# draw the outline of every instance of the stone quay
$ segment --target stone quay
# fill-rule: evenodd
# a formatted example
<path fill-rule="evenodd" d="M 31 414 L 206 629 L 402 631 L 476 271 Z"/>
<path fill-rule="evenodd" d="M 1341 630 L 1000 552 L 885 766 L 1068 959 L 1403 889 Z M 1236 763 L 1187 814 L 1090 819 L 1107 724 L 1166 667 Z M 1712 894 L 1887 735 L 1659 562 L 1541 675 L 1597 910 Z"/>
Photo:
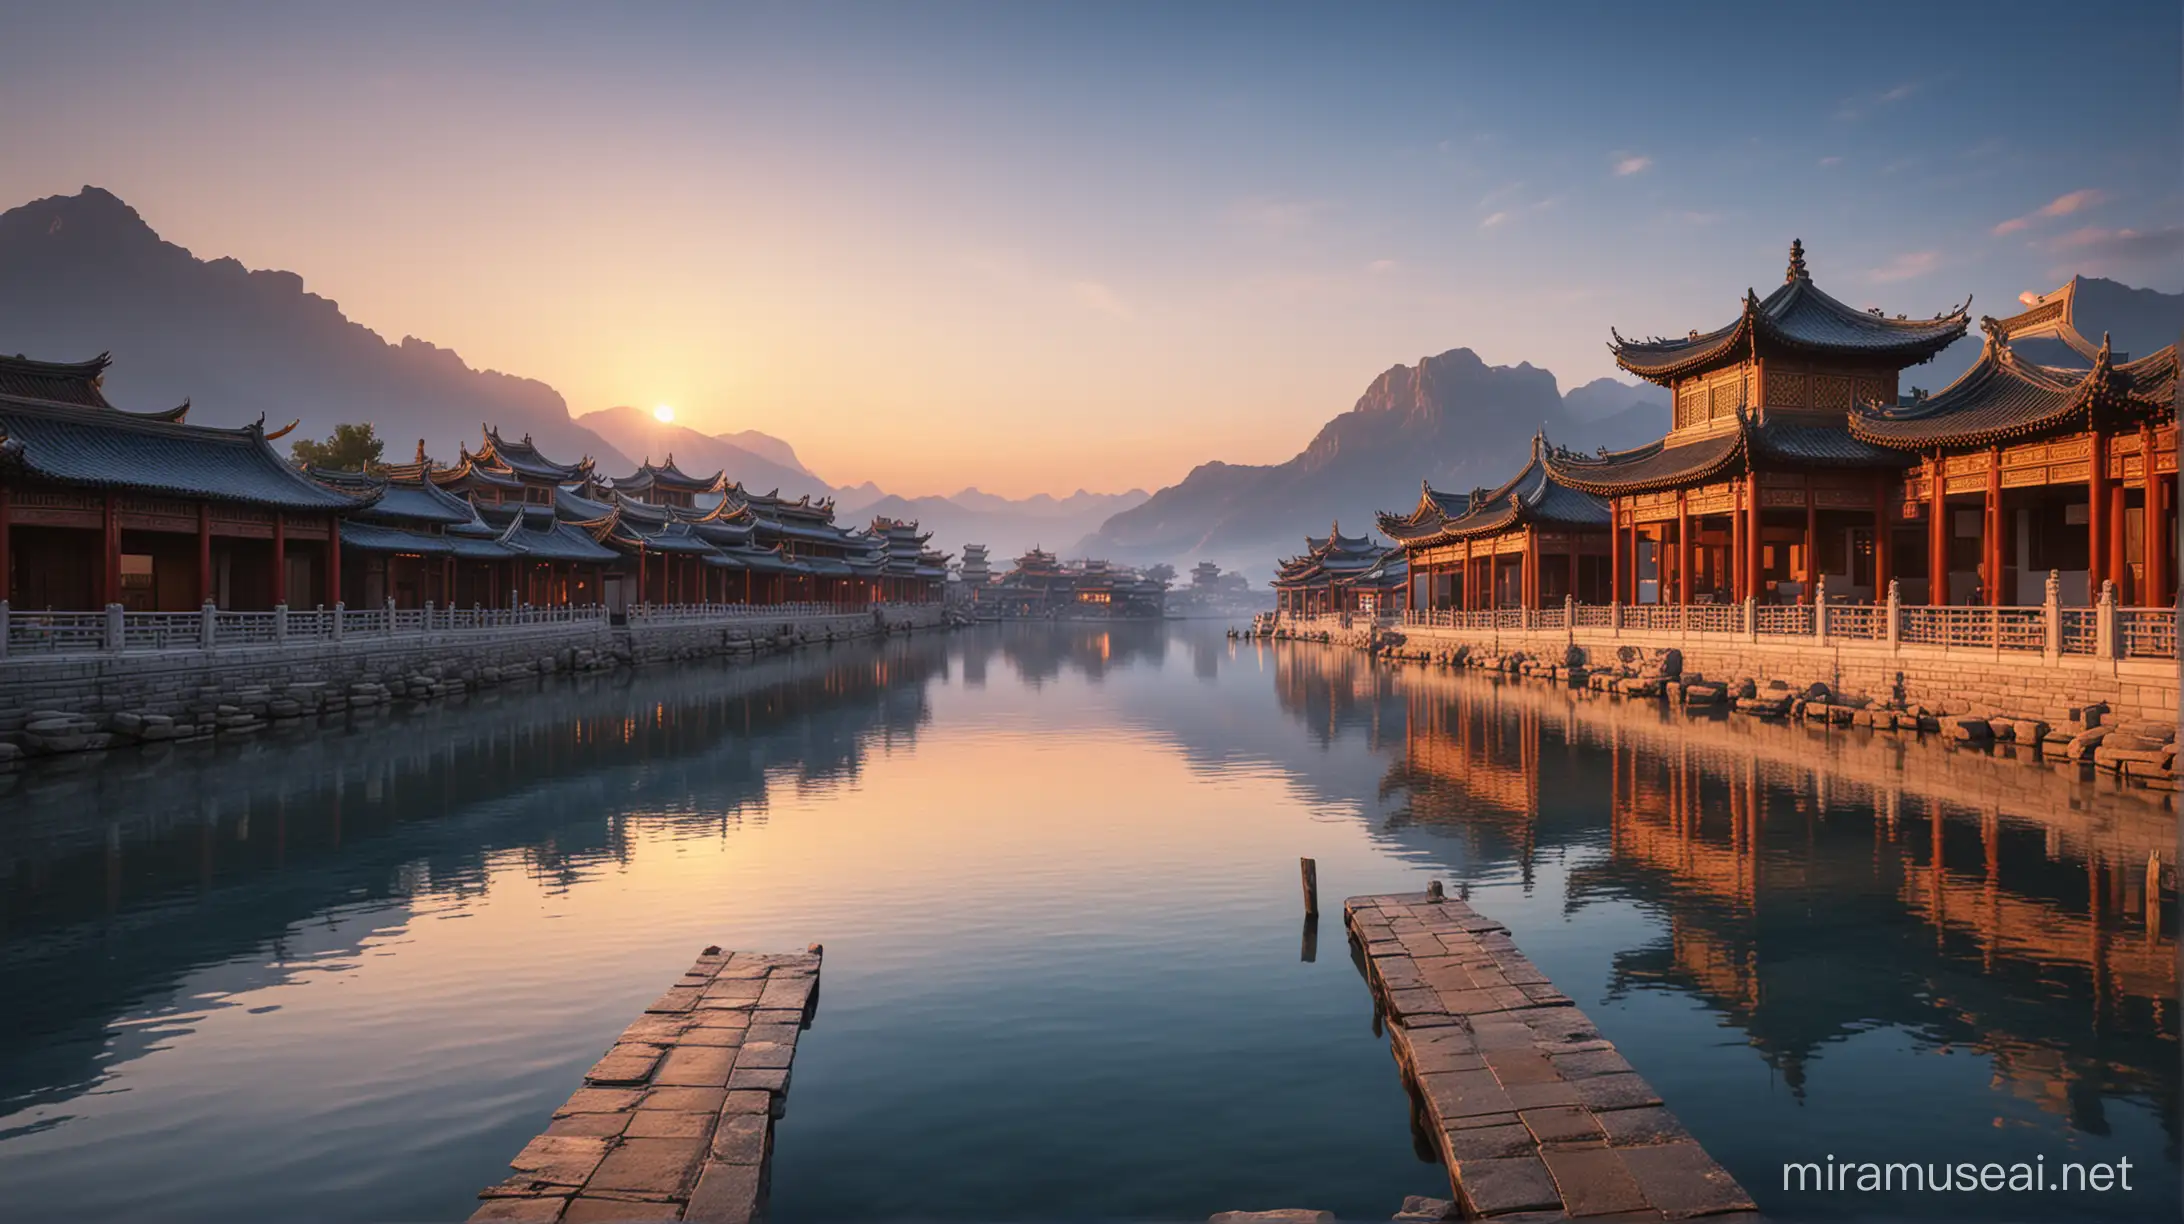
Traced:
<path fill-rule="evenodd" d="M 953 623 L 941 604 L 878 605 L 858 612 L 734 606 L 635 611 L 619 624 L 597 609 L 557 610 L 556 618 L 527 623 L 446 610 L 374 632 L 293 634 L 268 631 L 232 643 L 206 638 L 138 647 L 135 629 L 117 614 L 113 633 L 80 649 L 23 650 L 37 617 L 0 611 L 0 630 L 16 636 L 15 648 L 0 653 L 0 772 L 41 756 L 253 734 L 275 724 L 341 719 L 350 711 L 406 702 L 425 702 L 543 677 L 718 656 L 743 659 L 809 644 L 934 628 Z M 329 614 L 297 613 L 297 623 L 324 625 Z M 218 614 L 224 624 L 242 617 L 288 618 L 275 614 Z"/>
<path fill-rule="evenodd" d="M 471 1221 L 566 1222 L 681 1220 L 744 1224 L 764 1214 L 774 1122 L 782 1116 L 798 1036 L 816 1015 L 823 948 L 815 943 L 805 954 L 728 953 L 708 946 L 681 978 L 619 1035 L 548 1124 L 511 1162 L 511 1176 L 483 1190 Z"/>
<path fill-rule="evenodd" d="M 1541 1221 L 1601 1217 L 1632 1221 L 1694 1218 L 1747 1224 L 1760 1218 L 1748 1193 L 1690 1137 L 1647 1083 L 1575 1005 L 1517 950 L 1505 927 L 1440 894 L 1438 883 L 1427 893 L 1352 897 L 1345 902 L 1345 923 L 1387 1026 L 1393 1052 L 1413 1101 L 1414 1123 L 1438 1152 L 1448 1172 L 1454 1203 L 1465 1218 Z"/>

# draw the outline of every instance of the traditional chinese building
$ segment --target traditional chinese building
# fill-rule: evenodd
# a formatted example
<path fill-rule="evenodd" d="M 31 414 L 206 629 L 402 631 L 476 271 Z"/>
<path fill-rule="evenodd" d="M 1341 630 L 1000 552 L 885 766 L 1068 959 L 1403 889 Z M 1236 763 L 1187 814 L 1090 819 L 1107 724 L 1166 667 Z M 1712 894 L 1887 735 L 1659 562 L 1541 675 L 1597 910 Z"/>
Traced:
<path fill-rule="evenodd" d="M 1363 571 L 1333 580 L 1338 610 L 1369 616 L 1387 615 L 1403 611 L 1407 605 L 1409 574 L 1408 557 L 1399 549 L 1391 549 L 1382 553 L 1374 563 Z"/>
<path fill-rule="evenodd" d="M 1337 579 L 1358 575 L 1373 567 L 1388 550 L 1366 537 L 1344 537 L 1336 522 L 1327 537 L 1306 537 L 1306 552 L 1279 562 L 1274 585 L 1279 611 L 1292 615 L 1315 615 L 1342 611 L 1335 583 Z"/>
<path fill-rule="evenodd" d="M 1000 579 L 983 598 L 1007 617 L 1156 618 L 1165 614 L 1166 583 L 1130 568 L 1113 566 L 1104 560 L 1090 559 L 1064 565 L 1051 553 L 1034 547 L 1017 559 L 1013 568 Z"/>
<path fill-rule="evenodd" d="M 916 522 L 877 517 L 871 523 L 867 534 L 879 546 L 883 561 L 878 579 L 881 598 L 910 602 L 929 602 L 937 599 L 946 576 L 947 556 L 927 547 L 931 533 L 921 533 Z"/>
<path fill-rule="evenodd" d="M 973 602 L 977 601 L 978 595 L 994 579 L 986 545 L 973 543 L 964 545 L 959 568 L 960 579 Z"/>
<path fill-rule="evenodd" d="M 1464 495 L 1441 492 L 1422 482 L 1419 503 L 1406 515 L 1380 514 L 1377 525 L 1408 561 L 1410 610 L 1466 610 L 1559 604 L 1569 595 L 1584 603 L 1606 603 L 1613 583 L 1608 504 L 1600 497 L 1568 486 L 1550 470 L 1547 440 L 1541 434 L 1534 439 L 1528 463 L 1512 478 L 1493 490 L 1481 488 Z"/>
<path fill-rule="evenodd" d="M 1632 450 L 1586 457 L 1558 450 L 1547 455 L 1547 469 L 1560 484 L 1606 499 L 1611 509 L 1611 592 L 1619 602 L 1810 601 L 1823 574 L 1834 596 L 1872 600 L 1897 573 L 1926 575 L 1925 536 L 1904 514 L 1918 505 L 1897 496 L 1910 455 L 1854 435 L 1848 423 L 1855 404 L 1896 401 L 1902 369 L 1931 359 L 1966 330 L 1968 305 L 1914 320 L 1851 307 L 1817 288 L 1807 268 L 1801 243 L 1793 243 L 1784 283 L 1763 299 L 1748 290 L 1737 317 L 1725 325 L 1679 339 L 1628 340 L 1615 334 L 1612 349 L 1619 367 L 1671 390 L 1673 427 L 1661 441 Z M 1907 600 L 1924 599 L 1925 591 L 1905 590 Z"/>
<path fill-rule="evenodd" d="M 1901 516 L 1922 518 L 1928 528 L 1926 589 L 1945 592 L 1948 603 L 2039 604 L 2048 572 L 2059 571 L 2062 603 L 2089 604 L 2105 582 L 2114 582 L 2119 603 L 2134 606 L 2167 606 L 2176 600 L 2177 348 L 2172 345 L 2134 361 L 2112 351 L 2105 335 L 2097 347 L 2078 332 L 2072 320 L 2076 281 L 2008 320 L 1982 319 L 1986 339 L 1975 365 L 1941 392 L 1911 400 L 1863 405 L 1850 414 L 1850 431 L 1860 442 L 1889 449 L 1916 463 L 1901 487 Z"/>
<path fill-rule="evenodd" d="M 372 506 L 378 492 L 330 487 L 290 465 L 270 444 L 289 430 L 266 431 L 262 422 L 231 429 L 188 424 L 189 404 L 147 414 L 117 409 L 101 393 L 107 356 L 76 364 L 0 357 L 0 598 L 18 609 L 90 610 L 118 604 L 132 611 L 191 610 L 209 602 L 238 611 L 334 604 L 343 600 L 340 522 Z"/>

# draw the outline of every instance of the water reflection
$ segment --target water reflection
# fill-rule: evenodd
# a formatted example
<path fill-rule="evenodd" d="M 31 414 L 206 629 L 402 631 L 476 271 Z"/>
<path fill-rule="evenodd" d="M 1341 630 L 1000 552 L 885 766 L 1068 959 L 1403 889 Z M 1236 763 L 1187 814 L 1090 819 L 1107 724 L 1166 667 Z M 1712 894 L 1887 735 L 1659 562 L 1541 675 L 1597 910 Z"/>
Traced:
<path fill-rule="evenodd" d="M 1874 1202 L 1769 1194 L 1781 1161 L 1825 1154 L 1984 1159 L 1998 1151 L 2139 1162 L 2156 1186 L 2102 1212 L 2164 1218 L 2175 1202 L 2179 1116 L 2175 907 L 2146 923 L 2143 864 L 2177 835 L 2169 800 L 2018 757 L 1678 712 L 1306 646 L 1226 642 L 1214 625 L 1019 625 L 813 649 L 780 659 L 535 683 L 316 731 L 40 770 L 0 780 L 0 1179 L 29 1210 L 94 1218 L 316 1215 L 331 1219 L 452 1218 L 693 946 L 829 946 L 829 985 L 777 1155 L 776 1218 L 835 1219 L 910 1196 L 927 1219 L 1203 1217 L 1214 1210 L 1304 1202 L 1365 1219 L 1438 1186 L 1406 1142 L 1410 1110 L 1349 957 L 1297 914 L 1296 857 L 1317 859 L 1324 901 L 1444 878 L 1498 919 L 1655 1082 L 1680 1116 L 1777 1218 L 1870 1215 Z M 1884 1205 L 1928 1217 L 1985 1218 L 1994 1205 L 1939 1200 Z M 2016 1215 L 2078 1218 L 2085 1202 L 2012 1202 Z"/>
<path fill-rule="evenodd" d="M 2174 1207 L 2179 1130 L 2178 967 L 2174 904 L 2147 908 L 2147 856 L 2177 843 L 2172 798 L 2005 748 L 1990 755 L 1862 732 L 1777 725 L 1439 669 L 1380 665 L 1354 653 L 1306 646 L 1274 650 L 1279 701 L 1318 739 L 1358 736 L 1388 757 L 1382 835 L 1441 857 L 1460 880 L 1532 891 L 1543 856 L 1561 868 L 1554 908 L 1567 925 L 1594 911 L 1626 931 L 1613 942 L 1601 999 L 1610 1009 L 1648 991 L 1695 1001 L 1758 1052 L 1798 1107 L 1825 1081 L 1828 1099 L 1799 1115 L 1728 1095 L 1669 1097 L 1740 1153 L 1767 1146 L 1734 1138 L 1770 1112 L 1788 1129 L 1902 1142 L 1904 1120 L 1873 1116 L 1870 1076 L 1906 1074 L 1920 1057 L 1977 1055 L 1987 1066 L 1985 1092 L 1961 1092 L 1953 1115 L 1999 1130 L 2044 1132 L 2089 1160 L 2129 1154 L 2158 1186 L 2135 1200 L 2143 1211 Z M 1770 1199 L 1764 1179 L 1784 1160 L 1818 1156 L 1778 1142 L 1770 1158 L 1729 1162 L 1772 1212 L 1856 1214 L 1877 1205 Z M 1632 1055 L 1656 1078 L 1706 1080 L 1711 1073 Z M 1909 1041 L 1899 1057 L 1879 1058 L 1860 1038 L 1885 1031 Z M 1954 1147 L 1986 1159 L 1975 1133 L 1931 1137 Z M 2084 1211 L 2084 1205 L 2011 1204 L 2006 1214 Z M 1890 1201 L 1885 1210 L 1948 1213 L 1961 1205 Z M 2159 1133 L 2118 1127 L 2118 1109 L 2156 1121 Z M 1816 1117 L 1847 1108 L 1857 1120 Z"/>

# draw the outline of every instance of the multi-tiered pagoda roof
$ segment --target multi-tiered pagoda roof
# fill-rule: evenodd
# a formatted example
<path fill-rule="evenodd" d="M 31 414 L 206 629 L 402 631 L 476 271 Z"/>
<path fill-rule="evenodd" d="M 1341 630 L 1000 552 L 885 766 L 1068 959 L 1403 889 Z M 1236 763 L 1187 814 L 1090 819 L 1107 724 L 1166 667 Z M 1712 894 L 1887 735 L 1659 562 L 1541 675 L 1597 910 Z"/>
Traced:
<path fill-rule="evenodd" d="M 1499 535 L 1527 523 L 1553 527 L 1604 528 L 1610 523 L 1610 509 L 1601 498 L 1558 479 L 1548 463 L 1553 452 L 1542 433 L 1535 436 L 1528 462 L 1516 475 L 1494 490 L 1476 489 L 1466 495 L 1439 491 L 1422 481 L 1419 504 L 1407 515 L 1380 514 L 1377 521 L 1382 532 L 1404 547 L 1420 547 L 1439 542 Z"/>
<path fill-rule="evenodd" d="M 1737 317 L 1724 326 L 1678 339 L 1627 340 L 1611 330 L 1611 349 L 1619 366 L 1635 375 L 1661 384 L 1769 350 L 1827 357 L 1869 359 L 1898 368 L 1930 359 L 1967 330 L 1969 302 L 1926 319 L 1887 318 L 1882 313 L 1854 308 L 1817 288 L 1806 267 L 1801 242 L 1793 242 L 1784 283 L 1762 300 L 1749 287 Z"/>
<path fill-rule="evenodd" d="M 1387 550 L 1368 537 L 1347 537 L 1342 534 L 1337 520 L 1326 537 L 1305 537 L 1306 551 L 1300 555 L 1285 559 L 1278 564 L 1275 585 L 1307 585 L 1354 575 L 1371 568 Z"/>

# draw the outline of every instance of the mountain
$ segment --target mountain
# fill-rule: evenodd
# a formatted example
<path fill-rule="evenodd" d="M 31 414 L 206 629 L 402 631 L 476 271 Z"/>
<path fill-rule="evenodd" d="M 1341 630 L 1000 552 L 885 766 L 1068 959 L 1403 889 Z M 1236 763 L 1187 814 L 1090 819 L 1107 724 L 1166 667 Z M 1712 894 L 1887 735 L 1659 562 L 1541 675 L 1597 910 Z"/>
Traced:
<path fill-rule="evenodd" d="M 109 351 L 115 359 L 106 381 L 107 395 L 123 407 L 151 410 L 191 398 L 195 423 L 235 425 L 263 417 L 271 428 L 299 419 L 299 436 L 324 437 L 340 422 L 373 421 L 392 459 L 407 459 L 419 438 L 436 457 L 452 458 L 460 444 L 476 445 L 481 423 L 492 423 L 511 436 L 529 434 L 549 456 L 571 460 L 591 454 L 609 471 L 631 466 L 626 456 L 572 420 L 562 396 L 543 382 L 470 367 L 456 353 L 411 336 L 393 344 L 343 315 L 337 303 L 307 291 L 300 276 L 287 271 L 249 270 L 231 258 L 204 260 L 160 238 L 135 210 L 107 191 L 87 186 L 78 195 L 49 197 L 0 213 L 0 351 L 53 360 L 78 360 Z"/>
<path fill-rule="evenodd" d="M 1375 510 L 1409 510 L 1421 477 L 1446 490 L 1496 484 L 1513 472 L 1535 432 L 1544 429 L 1553 442 L 1582 449 L 1630 447 L 1659 436 L 1667 424 L 1665 396 L 1656 388 L 1598 380 L 1578 389 L 1574 402 L 1560 393 L 1553 374 L 1528 364 L 1489 367 L 1468 349 L 1457 348 L 1409 366 L 1397 365 L 1377 377 L 1349 411 L 1333 419 L 1292 460 L 1274 465 L 1205 464 L 1133 509 L 1116 514 L 1070 551 L 1131 562 L 1189 564 L 1204 558 L 1263 577 L 1279 557 L 1301 551 L 1303 534 L 1323 532 L 1338 519 L 1348 534 L 1371 530 Z"/>
<path fill-rule="evenodd" d="M 807 493 L 817 497 L 830 495 L 834 490 L 798 462 L 790 445 L 756 430 L 714 436 L 656 418 L 651 412 L 630 406 L 618 406 L 581 415 L 576 423 L 599 435 L 623 453 L 661 463 L 671 456 L 682 471 L 703 477 L 724 469 L 730 479 L 760 493 L 776 489 L 793 498 Z M 607 475 L 619 475 L 630 469 L 611 469 Z"/>
<path fill-rule="evenodd" d="M 786 469 L 798 472 L 813 479 L 817 478 L 800 460 L 788 442 L 754 429 L 715 435 L 719 440 L 770 461 Z"/>
<path fill-rule="evenodd" d="M 1098 494 L 1079 489 L 1067 497 L 1058 499 L 1043 493 L 1020 499 L 1011 499 L 987 493 L 972 485 L 949 496 L 948 500 L 965 509 L 985 512 L 1043 518 L 1091 517 L 1098 520 L 1143 503 L 1151 495 L 1142 489 L 1134 489 L 1118 494 Z"/>
<path fill-rule="evenodd" d="M 2132 287 L 2107 278 L 2077 277 L 2072 309 L 2073 323 L 2080 333 L 2097 346 L 2104 332 L 2109 335 L 2114 349 L 2136 359 L 2184 339 L 2184 294 Z M 1983 342 L 1982 330 L 1976 326 L 1927 364 L 1904 371 L 1904 390 L 1914 386 L 1938 392 L 1971 366 L 1977 358 Z M 1994 312 L 1999 318 L 2027 309 L 2033 302 L 2021 301 Z M 2029 346 L 2022 351 L 2041 361 L 2051 360 L 2043 346 Z"/>

